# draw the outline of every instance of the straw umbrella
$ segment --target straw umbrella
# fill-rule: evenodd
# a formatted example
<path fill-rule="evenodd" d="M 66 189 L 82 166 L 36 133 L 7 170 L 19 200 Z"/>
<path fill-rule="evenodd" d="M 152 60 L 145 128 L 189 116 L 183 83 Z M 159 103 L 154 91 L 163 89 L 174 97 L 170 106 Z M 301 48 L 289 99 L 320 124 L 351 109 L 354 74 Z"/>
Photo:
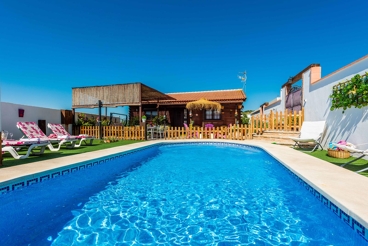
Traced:
<path fill-rule="evenodd" d="M 200 110 L 204 109 L 209 110 L 215 110 L 220 111 L 221 109 L 221 104 L 216 102 L 210 101 L 204 98 L 202 98 L 196 101 L 190 102 L 186 104 L 186 108 L 190 110 Z"/>

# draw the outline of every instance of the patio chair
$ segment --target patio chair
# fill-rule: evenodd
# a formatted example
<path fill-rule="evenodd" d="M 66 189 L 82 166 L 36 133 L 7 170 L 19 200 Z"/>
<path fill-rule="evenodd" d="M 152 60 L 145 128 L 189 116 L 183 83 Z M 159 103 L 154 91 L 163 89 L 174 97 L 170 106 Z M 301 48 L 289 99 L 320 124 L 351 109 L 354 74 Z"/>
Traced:
<path fill-rule="evenodd" d="M 299 137 L 298 138 L 292 137 L 289 138 L 295 142 L 295 143 L 293 147 L 294 149 L 297 145 L 300 149 L 301 148 L 303 147 L 301 145 L 305 144 L 309 144 L 311 143 L 315 145 L 311 152 L 315 151 L 319 146 L 323 151 L 323 148 L 321 144 L 322 137 L 325 130 L 325 121 L 304 121 L 301 128 Z"/>
<path fill-rule="evenodd" d="M 29 139 L 25 140 L 3 140 L 2 143 L 2 149 L 3 153 L 8 152 L 16 159 L 23 159 L 28 158 L 31 153 L 36 155 L 40 155 L 43 154 L 46 147 L 49 143 L 49 141 L 47 140 L 33 139 Z M 28 150 L 26 154 L 24 155 L 19 155 L 17 151 L 18 150 L 22 148 L 27 148 Z M 39 147 L 39 152 L 35 152 L 36 147 L 38 149 Z"/>
<path fill-rule="evenodd" d="M 167 127 L 163 125 L 159 126 L 157 126 L 157 130 L 156 128 L 158 138 L 165 138 L 165 132 Z"/>
<path fill-rule="evenodd" d="M 52 130 L 52 131 L 56 136 L 58 138 L 62 140 L 64 139 L 71 142 L 73 148 L 74 147 L 80 147 L 83 142 L 85 142 L 86 145 L 92 145 L 93 141 L 96 138 L 93 136 L 89 136 L 85 134 L 81 134 L 77 136 L 76 136 L 69 134 L 61 124 L 52 123 L 48 123 L 48 128 Z M 76 141 L 78 141 L 79 139 L 79 143 L 77 145 Z"/>
<path fill-rule="evenodd" d="M 339 166 L 344 167 L 350 164 L 366 156 L 368 156 L 368 149 L 364 150 L 358 149 L 354 146 L 348 145 L 336 144 L 334 143 L 333 145 L 340 149 L 347 151 L 348 151 L 351 153 L 356 153 L 361 155 L 352 160 L 348 162 L 341 165 Z M 362 172 L 368 170 L 368 167 L 365 168 L 354 172 L 358 172 L 356 173 Z"/>
<path fill-rule="evenodd" d="M 26 138 L 22 137 L 20 141 L 24 141 L 37 138 L 43 141 L 48 141 L 50 142 L 46 145 L 50 150 L 51 151 L 59 151 L 61 146 L 61 145 L 66 144 L 71 142 L 75 144 L 76 143 L 74 142 L 78 140 L 63 139 L 48 137 L 45 135 L 35 122 L 17 122 L 17 126 L 20 131 L 26 136 Z M 53 144 L 58 144 L 57 148 L 54 147 Z"/>
<path fill-rule="evenodd" d="M 153 126 L 147 125 L 147 139 L 154 139 L 155 135 L 155 134 L 157 131 L 157 129 L 156 131 L 157 127 L 152 125 Z"/>

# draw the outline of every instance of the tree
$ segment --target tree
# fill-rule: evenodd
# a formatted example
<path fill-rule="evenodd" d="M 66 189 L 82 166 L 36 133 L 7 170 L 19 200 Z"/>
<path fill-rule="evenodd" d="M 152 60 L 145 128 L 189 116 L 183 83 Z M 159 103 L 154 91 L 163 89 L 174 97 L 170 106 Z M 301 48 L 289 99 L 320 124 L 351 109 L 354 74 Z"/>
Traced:
<path fill-rule="evenodd" d="M 244 110 L 246 111 L 242 111 L 241 114 L 241 123 L 244 124 L 248 125 L 250 120 L 250 117 L 247 116 L 251 115 L 249 114 L 255 110 Z"/>

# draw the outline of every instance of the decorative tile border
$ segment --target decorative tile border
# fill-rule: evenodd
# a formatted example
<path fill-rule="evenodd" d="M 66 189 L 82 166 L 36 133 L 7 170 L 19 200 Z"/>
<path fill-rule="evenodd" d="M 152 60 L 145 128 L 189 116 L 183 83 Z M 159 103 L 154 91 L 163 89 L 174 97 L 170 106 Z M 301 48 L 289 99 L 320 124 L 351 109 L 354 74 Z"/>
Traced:
<path fill-rule="evenodd" d="M 7 186 L 1 187 L 0 190 L 0 194 L 3 194 L 9 192 L 11 187 L 9 185 Z"/>
<path fill-rule="evenodd" d="M 33 184 L 38 183 L 38 178 L 34 178 L 34 179 L 27 180 L 27 185 L 26 186 L 32 185 Z"/>
<path fill-rule="evenodd" d="M 36 174 L 31 177 L 27 180 L 21 180 L 17 179 L 12 182 L 8 182 L 4 185 L 0 184 L 0 195 L 17 189 L 35 184 L 39 182 L 43 182 L 53 178 L 65 175 L 101 164 L 114 160 L 119 159 L 123 157 L 140 151 L 146 149 L 159 146 L 172 145 L 186 145 L 190 144 L 217 145 L 244 147 L 263 151 L 273 158 L 293 176 L 302 185 L 319 201 L 329 209 L 368 242 L 368 229 L 366 228 L 352 217 L 342 210 L 322 194 L 305 181 L 276 159 L 264 149 L 260 147 L 243 144 L 235 143 L 209 142 L 171 142 L 169 143 L 157 143 L 152 145 L 139 148 L 125 152 L 115 154 L 95 159 L 91 161 L 82 162 L 49 171 Z"/>
<path fill-rule="evenodd" d="M 296 174 L 289 169 L 279 161 L 278 161 L 289 173 L 291 175 L 302 185 L 319 201 L 335 214 L 337 216 L 347 224 L 364 239 L 368 242 L 368 229 L 366 228 L 352 217 L 345 212 L 321 193 L 301 178 Z"/>
<path fill-rule="evenodd" d="M 16 183 L 11 185 L 12 189 L 12 190 L 16 190 L 20 188 L 25 186 L 25 182 L 23 180 L 22 182 Z"/>
<path fill-rule="evenodd" d="M 38 173 L 30 176 L 15 179 L 15 180 L 4 182 L 4 184 L 0 183 L 0 195 L 7 193 L 11 191 L 37 183 L 46 181 L 52 178 L 56 178 L 57 177 L 66 175 L 71 173 L 105 163 L 114 160 L 122 158 L 127 155 L 135 153 L 144 149 L 147 149 L 161 145 L 162 144 L 156 144 L 147 146 L 124 152 L 110 155 L 92 160 L 76 163 L 71 165 L 43 172 Z"/>
<path fill-rule="evenodd" d="M 46 180 L 50 179 L 50 174 L 49 174 L 42 176 L 39 178 L 40 182 L 42 182 Z"/>

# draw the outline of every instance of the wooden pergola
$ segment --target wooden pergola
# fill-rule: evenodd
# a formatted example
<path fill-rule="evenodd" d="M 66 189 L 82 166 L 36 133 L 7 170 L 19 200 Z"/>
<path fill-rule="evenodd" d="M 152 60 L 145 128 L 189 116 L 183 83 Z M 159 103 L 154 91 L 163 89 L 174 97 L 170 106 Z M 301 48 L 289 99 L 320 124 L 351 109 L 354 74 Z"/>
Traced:
<path fill-rule="evenodd" d="M 141 120 L 142 114 L 142 104 L 148 101 L 154 101 L 158 103 L 161 100 L 171 100 L 175 99 L 161 92 L 143 84 L 139 82 L 134 83 L 97 86 L 79 87 L 72 88 L 72 110 L 74 115 L 76 108 L 99 108 L 99 116 L 101 120 L 101 108 L 104 107 L 133 106 L 139 106 L 139 117 Z"/>
<path fill-rule="evenodd" d="M 141 106 L 143 102 L 149 101 L 172 100 L 173 98 L 165 94 L 145 85 L 141 83 L 137 82 L 138 83 L 121 84 L 98 86 L 80 87 L 76 87 L 72 88 L 72 109 L 81 108 L 95 108 L 99 107 L 99 102 L 100 100 L 105 107 L 130 106 Z"/>

